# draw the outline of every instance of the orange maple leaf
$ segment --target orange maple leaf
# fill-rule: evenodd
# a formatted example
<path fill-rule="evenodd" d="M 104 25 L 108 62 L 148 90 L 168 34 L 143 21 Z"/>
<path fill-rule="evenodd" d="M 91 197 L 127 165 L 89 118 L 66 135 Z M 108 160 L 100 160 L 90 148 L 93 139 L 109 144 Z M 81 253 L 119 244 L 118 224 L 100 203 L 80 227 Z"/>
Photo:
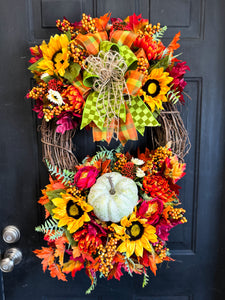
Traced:
<path fill-rule="evenodd" d="M 154 275 L 156 276 L 157 267 L 156 262 L 156 258 L 154 256 L 150 255 L 149 256 L 149 266 Z"/>
<path fill-rule="evenodd" d="M 65 245 L 68 241 L 66 237 L 64 236 L 61 237 L 55 240 L 55 245 L 56 247 L 54 256 L 57 257 L 59 257 L 59 263 L 62 267 L 64 261 Z"/>
<path fill-rule="evenodd" d="M 73 254 L 73 258 L 77 258 L 77 257 L 81 256 L 81 251 L 80 253 L 79 247 L 74 246 L 73 248 L 72 246 Z"/>
<path fill-rule="evenodd" d="M 97 18 L 93 19 L 95 20 L 95 25 L 98 30 L 99 31 L 103 31 L 105 30 L 108 23 L 110 19 L 111 15 L 111 13 L 106 13 L 105 15 L 100 17 L 101 18 Z"/>
<path fill-rule="evenodd" d="M 43 195 L 38 201 L 39 204 L 44 205 L 48 203 L 49 201 L 49 199 L 46 193 L 46 190 L 42 190 L 42 193 Z"/>
<path fill-rule="evenodd" d="M 49 268 L 50 273 L 51 277 L 55 278 L 56 277 L 59 279 L 57 280 L 67 281 L 65 274 L 61 271 L 60 265 L 58 264 L 53 263 L 53 264 L 50 265 Z"/>
<path fill-rule="evenodd" d="M 47 219 L 50 215 L 49 211 L 45 208 L 45 219 Z"/>
<path fill-rule="evenodd" d="M 149 149 L 146 148 L 145 151 L 145 153 L 140 153 L 140 149 L 138 147 L 138 154 L 137 152 L 138 156 L 137 154 L 138 159 L 140 159 L 146 162 L 149 160 L 150 153 Z"/>
<path fill-rule="evenodd" d="M 49 176 L 50 185 L 49 183 L 46 187 L 46 189 L 42 190 L 42 192 L 43 196 L 39 199 L 38 203 L 41 203 L 39 204 L 44 205 L 48 203 L 49 201 L 49 199 L 46 193 L 48 191 L 50 191 L 60 189 L 64 189 L 66 188 L 64 184 L 59 180 L 53 180 L 51 176 Z"/>
<path fill-rule="evenodd" d="M 41 261 L 43 267 L 43 271 L 45 272 L 48 266 L 53 264 L 54 262 L 55 257 L 54 256 L 54 252 L 53 248 L 49 247 L 42 247 L 42 249 L 41 250 L 37 249 L 32 252 L 35 253 L 38 258 L 42 259 L 42 263 Z"/>
<path fill-rule="evenodd" d="M 173 39 L 167 48 L 169 53 L 173 53 L 174 51 L 175 50 L 179 48 L 180 46 L 180 44 L 176 42 L 178 42 L 180 38 L 180 32 L 178 32 L 174 37 Z"/>
<path fill-rule="evenodd" d="M 93 165 L 96 169 L 101 170 L 101 160 L 97 160 L 99 161 L 95 161 Z"/>
<path fill-rule="evenodd" d="M 84 266 L 82 262 L 78 261 L 70 260 L 68 262 L 63 265 L 63 267 L 62 271 L 66 273 L 67 274 L 71 272 L 72 277 L 74 277 L 77 271 L 81 270 Z"/>
<path fill-rule="evenodd" d="M 111 160 L 109 159 L 105 161 L 102 163 L 102 174 L 104 174 L 110 171 L 110 167 L 109 167 Z"/>

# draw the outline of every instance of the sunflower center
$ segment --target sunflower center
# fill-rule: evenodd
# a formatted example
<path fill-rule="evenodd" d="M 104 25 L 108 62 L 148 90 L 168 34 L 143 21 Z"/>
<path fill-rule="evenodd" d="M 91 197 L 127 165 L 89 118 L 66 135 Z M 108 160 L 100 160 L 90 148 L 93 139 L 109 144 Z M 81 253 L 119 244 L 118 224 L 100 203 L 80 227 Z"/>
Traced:
<path fill-rule="evenodd" d="M 148 95 L 152 97 L 156 97 L 160 92 L 160 85 L 158 80 L 152 79 L 151 79 L 147 80 L 147 81 L 143 87 L 143 89 L 146 93 Z"/>
<path fill-rule="evenodd" d="M 56 52 L 55 52 L 53 56 L 52 57 L 52 62 L 53 60 L 56 64 L 57 62 L 59 59 L 60 56 L 61 58 L 62 51 L 60 50 Z"/>
<path fill-rule="evenodd" d="M 66 208 L 68 216 L 74 218 L 74 219 L 78 219 L 80 218 L 82 214 L 82 210 L 80 206 L 79 206 L 71 200 L 67 203 L 67 207 Z"/>
<path fill-rule="evenodd" d="M 157 89 L 157 85 L 153 82 L 151 83 L 150 83 L 148 87 L 148 91 L 150 94 L 154 94 L 155 93 Z"/>
<path fill-rule="evenodd" d="M 134 223 L 133 221 L 131 226 L 127 228 L 126 232 L 130 237 L 130 239 L 134 241 L 135 240 L 137 240 L 141 238 L 144 232 L 144 228 L 142 224 L 140 222 L 136 221 Z"/>

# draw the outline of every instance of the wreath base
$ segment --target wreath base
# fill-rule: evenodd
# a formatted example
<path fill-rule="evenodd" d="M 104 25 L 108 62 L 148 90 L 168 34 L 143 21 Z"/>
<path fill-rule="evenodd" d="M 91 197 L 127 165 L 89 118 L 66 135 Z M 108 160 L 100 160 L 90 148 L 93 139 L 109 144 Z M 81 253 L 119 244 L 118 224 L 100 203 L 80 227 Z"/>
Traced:
<path fill-rule="evenodd" d="M 51 122 L 47 122 L 43 119 L 42 123 L 40 127 L 41 135 L 42 148 L 43 160 L 46 165 L 46 160 L 54 167 L 56 166 L 62 170 L 66 169 L 71 171 L 74 170 L 76 165 L 78 165 L 78 161 L 76 157 L 73 152 L 74 148 L 72 139 L 75 134 L 76 130 L 69 130 L 62 134 L 56 132 L 56 125 Z"/>
<path fill-rule="evenodd" d="M 151 136 L 152 140 L 153 150 L 160 146 L 164 146 L 169 143 L 171 143 L 170 147 L 173 153 L 173 154 L 177 155 L 178 159 L 183 162 L 185 157 L 188 153 L 190 151 L 191 145 L 187 130 L 182 119 L 179 111 L 176 106 L 168 102 L 169 103 L 164 103 L 165 110 L 161 112 L 158 118 L 158 122 L 162 125 L 159 127 L 151 127 Z"/>

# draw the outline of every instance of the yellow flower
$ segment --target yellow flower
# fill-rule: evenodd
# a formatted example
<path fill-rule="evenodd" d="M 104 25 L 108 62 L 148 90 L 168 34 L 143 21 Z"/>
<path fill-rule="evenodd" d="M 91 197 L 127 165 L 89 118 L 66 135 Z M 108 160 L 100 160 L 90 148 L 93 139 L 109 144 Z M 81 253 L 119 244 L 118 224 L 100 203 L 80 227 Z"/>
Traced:
<path fill-rule="evenodd" d="M 58 226 L 61 227 L 66 225 L 71 234 L 72 233 L 76 232 L 79 228 L 83 226 L 84 222 L 88 222 L 90 221 L 90 217 L 88 216 L 88 212 L 90 212 L 93 208 L 92 206 L 88 204 L 83 200 L 77 197 L 73 197 L 72 195 L 68 194 L 62 194 L 62 198 L 56 198 L 52 200 L 53 204 L 57 207 L 52 210 L 54 214 L 52 218 L 59 220 Z"/>
<path fill-rule="evenodd" d="M 146 219 L 137 218 L 135 212 L 129 218 L 125 217 L 120 221 L 121 226 L 113 223 L 111 226 L 113 227 L 117 235 L 117 237 L 123 241 L 119 246 L 117 250 L 118 251 L 126 254 L 127 257 L 130 257 L 134 252 L 137 257 L 142 257 L 144 248 L 151 253 L 152 249 L 150 243 L 156 243 L 157 241 L 156 228 L 151 225 L 146 224 Z"/>
<path fill-rule="evenodd" d="M 41 46 L 40 47 L 41 50 L 43 55 L 43 59 L 39 62 L 38 67 L 46 72 L 50 75 L 54 75 L 54 73 L 58 75 L 63 76 L 65 72 L 65 70 L 69 65 L 69 53 L 68 49 L 69 41 L 67 35 L 63 34 L 59 36 L 57 33 L 54 37 L 52 36 L 48 44 L 47 45 L 45 41 L 43 41 Z"/>
<path fill-rule="evenodd" d="M 159 109 L 163 109 L 162 102 L 167 102 L 168 100 L 166 96 L 166 95 L 169 90 L 168 84 L 173 80 L 173 78 L 168 76 L 169 74 L 168 72 L 164 72 L 164 68 L 154 68 L 148 76 L 146 81 L 144 85 L 140 90 L 140 96 L 143 96 L 144 100 L 149 106 L 150 107 L 152 112 L 154 112 L 156 107 Z"/>

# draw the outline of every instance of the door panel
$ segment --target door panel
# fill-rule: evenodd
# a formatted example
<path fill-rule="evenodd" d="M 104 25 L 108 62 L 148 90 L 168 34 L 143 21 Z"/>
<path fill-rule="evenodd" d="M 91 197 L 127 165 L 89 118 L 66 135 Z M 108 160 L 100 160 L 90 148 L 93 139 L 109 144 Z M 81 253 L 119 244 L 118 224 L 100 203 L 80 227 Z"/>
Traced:
<path fill-rule="evenodd" d="M 225 43 L 224 26 L 225 20 L 223 15 L 224 7 L 223 0 L 113 0 L 10 0 L 1 4 L 0 17 L 1 38 L 0 55 L 1 59 L 0 112 L 1 124 L 0 189 L 1 193 L 0 230 L 10 224 L 18 226 L 21 231 L 21 239 L 14 245 L 23 251 L 23 261 L 11 273 L 0 274 L 2 279 L 0 290 L 3 299 L 10 300 L 53 300 L 71 299 L 116 300 L 221 300 L 225 298 L 224 284 L 225 276 L 224 266 L 225 262 L 225 229 L 224 180 L 225 176 L 224 165 L 225 134 L 224 116 L 225 110 L 223 77 L 225 61 L 224 57 Z M 40 135 L 36 130 L 38 124 L 36 116 L 32 111 L 32 102 L 23 98 L 32 85 L 31 76 L 27 70 L 29 57 L 29 48 L 56 33 L 55 20 L 66 16 L 69 20 L 79 21 L 83 12 L 97 17 L 109 11 L 113 12 L 111 16 L 123 18 L 134 13 L 142 15 L 154 24 L 158 22 L 168 26 L 164 43 L 168 44 L 176 32 L 181 31 L 181 47 L 177 52 L 183 52 L 182 59 L 186 61 L 191 69 L 186 78 L 188 83 L 185 90 L 193 100 L 186 99 L 186 104 L 180 109 L 188 131 L 192 147 L 186 158 L 187 174 L 182 181 L 181 200 L 187 212 L 188 223 L 173 230 L 171 234 L 169 246 L 172 251 L 172 256 L 176 261 L 167 265 L 162 265 L 157 272 L 157 278 L 150 274 L 150 284 L 142 290 L 142 278 L 135 275 L 132 279 L 126 273 L 120 281 L 99 279 L 97 287 L 89 297 L 84 294 L 90 283 L 84 271 L 77 273 L 74 280 L 70 279 L 67 283 L 57 281 L 42 273 L 41 264 L 31 251 L 44 245 L 42 237 L 34 231 L 34 227 L 42 223 L 43 212 L 37 203 L 41 190 L 48 181 L 48 174 L 42 162 L 40 139 Z M 77 133 L 74 139 L 78 159 L 95 152 L 98 145 L 92 142 L 91 133 L 83 130 Z M 129 141 L 127 149 L 136 149 L 138 145 L 145 146 L 151 138 L 148 131 L 139 143 Z M 0 239 L 0 250 L 5 251 L 9 246 Z"/>

